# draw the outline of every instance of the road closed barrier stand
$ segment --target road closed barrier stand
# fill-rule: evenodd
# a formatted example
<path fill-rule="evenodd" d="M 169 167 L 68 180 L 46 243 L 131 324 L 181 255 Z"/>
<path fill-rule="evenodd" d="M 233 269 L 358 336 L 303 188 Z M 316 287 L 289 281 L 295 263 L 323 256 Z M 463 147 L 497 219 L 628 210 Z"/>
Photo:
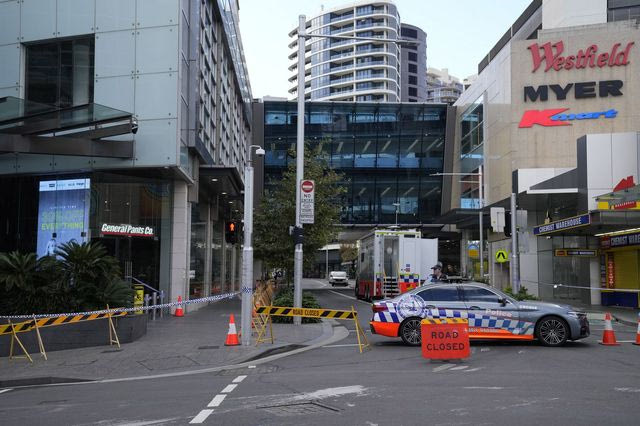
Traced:
<path fill-rule="evenodd" d="M 421 322 L 421 330 L 422 352 L 423 357 L 427 359 L 438 359 L 447 360 L 468 358 L 470 355 L 468 320 L 463 318 L 442 318 L 440 319 L 423 319 Z"/>

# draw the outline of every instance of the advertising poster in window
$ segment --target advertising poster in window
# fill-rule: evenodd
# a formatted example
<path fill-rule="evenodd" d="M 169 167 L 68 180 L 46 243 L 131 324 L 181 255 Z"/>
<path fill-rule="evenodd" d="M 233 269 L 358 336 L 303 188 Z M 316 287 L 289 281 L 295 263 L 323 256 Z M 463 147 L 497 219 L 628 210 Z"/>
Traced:
<path fill-rule="evenodd" d="M 61 180 L 40 181 L 39 188 L 38 229 L 37 240 L 37 254 L 38 258 L 49 255 L 54 255 L 55 251 L 63 244 L 72 241 L 80 243 L 86 242 L 88 238 L 90 195 L 90 179 L 67 179 Z"/>

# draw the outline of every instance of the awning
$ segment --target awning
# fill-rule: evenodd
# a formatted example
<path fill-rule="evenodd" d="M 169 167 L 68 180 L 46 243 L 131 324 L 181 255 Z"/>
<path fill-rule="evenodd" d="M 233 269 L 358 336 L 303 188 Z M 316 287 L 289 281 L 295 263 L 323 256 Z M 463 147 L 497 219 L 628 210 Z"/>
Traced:
<path fill-rule="evenodd" d="M 135 133 L 137 132 L 137 122 L 131 113 L 93 103 L 63 108 L 27 101 L 13 97 L 0 97 L 0 153 L 43 154 L 124 158 L 132 158 L 134 140 L 108 140 L 107 138 Z"/>

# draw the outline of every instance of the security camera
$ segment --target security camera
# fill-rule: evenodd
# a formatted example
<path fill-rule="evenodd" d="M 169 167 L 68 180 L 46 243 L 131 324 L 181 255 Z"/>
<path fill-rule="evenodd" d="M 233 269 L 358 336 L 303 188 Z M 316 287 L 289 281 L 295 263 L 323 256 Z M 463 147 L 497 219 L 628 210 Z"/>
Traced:
<path fill-rule="evenodd" d="M 258 156 L 264 156 L 265 154 L 265 150 L 262 148 L 258 148 L 257 150 L 256 148 L 255 154 Z"/>

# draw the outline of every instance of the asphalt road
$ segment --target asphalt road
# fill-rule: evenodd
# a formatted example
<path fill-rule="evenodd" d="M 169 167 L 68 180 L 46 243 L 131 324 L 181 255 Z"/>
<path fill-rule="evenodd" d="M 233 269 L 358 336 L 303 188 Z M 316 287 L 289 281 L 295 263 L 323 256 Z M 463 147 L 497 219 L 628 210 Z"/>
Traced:
<path fill-rule="evenodd" d="M 545 348 L 533 343 L 473 343 L 471 359 L 456 363 L 433 362 L 423 359 L 418 348 L 405 347 L 400 342 L 367 334 L 373 349 L 359 355 L 354 333 L 336 344 L 241 370 L 149 380 L 65 386 L 13 389 L 0 394 L 0 416 L 3 425 L 179 425 L 200 421 L 204 424 L 231 425 L 324 425 L 334 423 L 360 425 L 399 425 L 524 424 L 573 425 L 596 424 L 637 425 L 640 412 L 640 347 L 625 343 L 616 347 L 606 347 L 596 344 L 602 333 L 602 323 L 592 323 L 593 337 L 560 348 Z M 336 290 L 324 287 L 314 291 L 323 307 L 345 309 L 355 306 L 364 326 L 370 317 L 370 304 L 352 299 L 353 289 Z M 633 340 L 635 328 L 615 325 L 617 340 Z M 345 323 L 353 331 L 353 323 Z"/>

